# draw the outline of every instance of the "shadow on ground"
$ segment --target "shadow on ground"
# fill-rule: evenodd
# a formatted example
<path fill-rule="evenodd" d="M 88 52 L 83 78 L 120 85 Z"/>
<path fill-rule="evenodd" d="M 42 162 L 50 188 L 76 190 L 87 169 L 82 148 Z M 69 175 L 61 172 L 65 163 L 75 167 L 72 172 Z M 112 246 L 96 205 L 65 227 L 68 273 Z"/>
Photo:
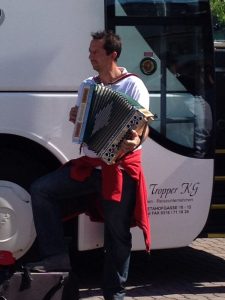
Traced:
<path fill-rule="evenodd" d="M 176 294 L 216 294 L 225 293 L 225 260 L 206 252 L 188 247 L 177 249 L 152 251 L 150 255 L 143 251 L 132 253 L 129 279 L 127 283 L 127 296 L 132 297 L 169 295 Z M 83 253 L 79 259 L 79 263 L 78 267 L 80 280 L 81 296 L 83 298 L 102 295 L 99 288 L 101 284 L 101 275 L 103 259 L 102 250 L 88 253 Z"/>

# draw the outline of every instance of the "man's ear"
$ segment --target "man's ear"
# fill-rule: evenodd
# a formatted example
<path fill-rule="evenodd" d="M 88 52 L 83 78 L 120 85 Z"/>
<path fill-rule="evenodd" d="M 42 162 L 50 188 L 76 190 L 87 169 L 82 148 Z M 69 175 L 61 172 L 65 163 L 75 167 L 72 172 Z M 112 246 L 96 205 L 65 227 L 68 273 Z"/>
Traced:
<path fill-rule="evenodd" d="M 117 56 L 118 56 L 116 51 L 114 51 L 113 53 L 112 51 L 112 56 L 113 60 L 117 61 L 115 60 L 117 60 Z"/>

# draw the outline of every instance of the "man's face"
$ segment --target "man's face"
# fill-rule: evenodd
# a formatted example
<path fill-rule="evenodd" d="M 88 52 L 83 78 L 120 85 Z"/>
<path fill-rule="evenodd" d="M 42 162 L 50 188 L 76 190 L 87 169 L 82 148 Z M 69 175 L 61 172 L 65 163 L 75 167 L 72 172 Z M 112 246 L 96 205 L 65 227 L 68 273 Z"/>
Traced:
<path fill-rule="evenodd" d="M 95 70 L 98 72 L 107 68 L 107 65 L 111 64 L 112 60 L 112 56 L 107 54 L 104 48 L 103 49 L 104 41 L 103 39 L 99 40 L 95 40 L 93 39 L 90 44 L 89 51 L 89 58 L 94 70 Z"/>

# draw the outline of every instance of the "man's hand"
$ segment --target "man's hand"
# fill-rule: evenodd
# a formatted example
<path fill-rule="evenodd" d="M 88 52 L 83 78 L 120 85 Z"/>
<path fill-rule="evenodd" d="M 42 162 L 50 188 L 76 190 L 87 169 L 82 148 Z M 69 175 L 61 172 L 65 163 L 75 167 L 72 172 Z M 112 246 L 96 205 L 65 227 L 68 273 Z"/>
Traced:
<path fill-rule="evenodd" d="M 73 123 L 77 122 L 76 121 L 78 109 L 78 106 L 74 106 L 76 107 L 72 107 L 69 114 L 69 121 L 71 121 Z"/>
<path fill-rule="evenodd" d="M 138 134 L 135 130 L 131 130 L 129 134 L 129 138 L 128 139 L 124 139 L 121 144 L 120 149 L 125 153 L 130 152 L 137 148 L 141 143 L 143 143 L 148 136 L 149 134 L 149 127 L 148 125 L 145 129 L 143 136 L 143 137 L 140 138 Z"/>
<path fill-rule="evenodd" d="M 138 134 L 135 130 L 132 130 L 129 135 L 129 139 L 125 139 L 122 141 L 120 149 L 124 152 L 126 153 L 132 151 L 139 146 L 141 141 L 140 142 L 140 138 Z"/>

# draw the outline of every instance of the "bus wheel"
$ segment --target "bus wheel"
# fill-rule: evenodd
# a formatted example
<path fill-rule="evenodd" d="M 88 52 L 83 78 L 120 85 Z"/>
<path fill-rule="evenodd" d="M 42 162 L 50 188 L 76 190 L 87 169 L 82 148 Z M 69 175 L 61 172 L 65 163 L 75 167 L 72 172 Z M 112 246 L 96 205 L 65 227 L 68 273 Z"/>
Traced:
<path fill-rule="evenodd" d="M 40 146 L 23 138 L 19 138 L 15 140 L 1 138 L 0 141 L 0 249 L 10 251 L 16 260 L 22 257 L 30 248 L 34 242 L 36 235 L 33 220 L 31 201 L 29 191 L 30 184 L 39 177 L 57 168 L 60 164 L 47 150 Z"/>
<path fill-rule="evenodd" d="M 15 259 L 17 259 L 24 255 L 29 249 L 33 243 L 35 239 L 36 235 L 35 228 L 33 222 L 32 210 L 31 206 L 31 202 L 29 193 L 23 188 L 15 183 L 7 181 L 0 180 L 0 240 L 0 245 L 1 250 L 10 251 Z"/>

